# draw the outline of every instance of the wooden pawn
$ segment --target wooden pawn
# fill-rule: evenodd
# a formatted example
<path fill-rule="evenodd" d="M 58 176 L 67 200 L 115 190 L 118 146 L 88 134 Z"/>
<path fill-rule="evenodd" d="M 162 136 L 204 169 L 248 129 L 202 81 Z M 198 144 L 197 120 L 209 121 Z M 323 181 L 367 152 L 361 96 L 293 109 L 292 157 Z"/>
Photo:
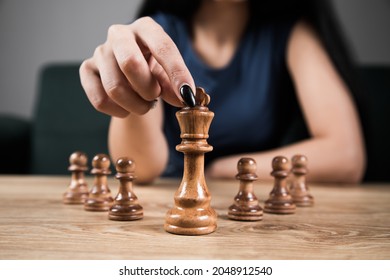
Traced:
<path fill-rule="evenodd" d="M 254 159 L 250 158 L 241 158 L 237 164 L 238 174 L 236 175 L 236 179 L 240 180 L 240 185 L 238 194 L 234 197 L 234 203 L 229 207 L 228 212 L 228 216 L 230 219 L 242 221 L 258 221 L 262 220 L 263 216 L 263 210 L 259 204 L 259 202 L 254 192 L 253 186 L 253 182 L 258 179 L 256 172 L 256 163 Z"/>
<path fill-rule="evenodd" d="M 264 212 L 268 213 L 279 214 L 291 214 L 295 213 L 296 207 L 290 194 L 288 189 L 287 182 L 287 176 L 288 178 L 290 168 L 288 159 L 282 156 L 278 156 L 273 159 L 272 164 L 272 170 L 271 174 L 274 178 L 274 186 L 271 192 L 268 200 L 266 200 L 264 208 Z"/>
<path fill-rule="evenodd" d="M 108 156 L 104 154 L 98 154 L 93 158 L 92 163 L 93 168 L 90 173 L 94 175 L 94 184 L 84 204 L 84 209 L 88 211 L 108 211 L 112 204 L 113 200 L 110 189 L 107 183 L 107 175 L 111 174 L 110 167 L 110 160 Z"/>
<path fill-rule="evenodd" d="M 137 220 L 143 218 L 143 208 L 138 202 L 138 197 L 134 194 L 132 182 L 136 177 L 134 174 L 135 169 L 135 165 L 134 161 L 126 157 L 122 157 L 117 160 L 116 165 L 116 169 L 117 173 L 115 177 L 119 180 L 119 189 L 112 206 L 109 211 L 108 216 L 110 220 L 122 221 L 126 221 Z"/>
<path fill-rule="evenodd" d="M 70 155 L 69 160 L 70 165 L 68 169 L 72 173 L 71 177 L 71 181 L 66 191 L 63 195 L 63 203 L 68 204 L 83 204 L 88 196 L 89 190 L 88 192 L 88 187 L 84 174 L 88 169 L 87 165 L 88 161 L 87 155 L 84 152 L 76 151 Z"/>
<path fill-rule="evenodd" d="M 313 206 L 314 204 L 314 197 L 310 194 L 309 189 L 306 183 L 306 174 L 308 173 L 307 164 L 307 157 L 303 155 L 294 155 L 292 159 L 292 167 L 291 172 L 293 176 L 290 187 L 290 192 L 294 202 L 298 206 L 302 207 Z"/>

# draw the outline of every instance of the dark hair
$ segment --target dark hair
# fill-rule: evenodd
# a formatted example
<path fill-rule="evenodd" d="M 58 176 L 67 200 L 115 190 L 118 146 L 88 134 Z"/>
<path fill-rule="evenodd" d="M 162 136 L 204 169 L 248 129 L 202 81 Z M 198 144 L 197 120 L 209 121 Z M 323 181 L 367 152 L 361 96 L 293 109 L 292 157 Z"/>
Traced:
<path fill-rule="evenodd" d="M 303 19 L 309 22 L 319 35 L 325 48 L 339 73 L 351 91 L 360 114 L 363 113 L 362 106 L 364 105 L 363 96 L 355 78 L 355 66 L 351 58 L 349 50 L 337 22 L 332 5 L 329 0 L 248 0 L 251 13 L 249 23 L 249 27 L 255 27 L 265 21 Z M 146 0 L 141 7 L 137 17 L 152 15 L 157 12 L 169 13 L 185 20 L 189 25 L 200 5 L 203 0 Z"/>

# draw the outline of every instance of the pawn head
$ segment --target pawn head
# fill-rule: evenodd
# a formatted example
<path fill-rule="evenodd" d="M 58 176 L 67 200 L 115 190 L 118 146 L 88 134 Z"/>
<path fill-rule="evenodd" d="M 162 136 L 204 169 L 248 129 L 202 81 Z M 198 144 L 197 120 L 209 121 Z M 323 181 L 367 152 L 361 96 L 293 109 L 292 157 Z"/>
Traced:
<path fill-rule="evenodd" d="M 286 157 L 282 156 L 277 156 L 273 159 L 272 163 L 272 167 L 273 171 L 287 171 L 290 169 L 290 165 L 288 160 Z"/>
<path fill-rule="evenodd" d="M 93 158 L 92 163 L 93 168 L 98 169 L 105 170 L 109 169 L 110 165 L 110 160 L 108 155 L 104 154 L 98 154 Z"/>
<path fill-rule="evenodd" d="M 308 166 L 307 165 L 307 157 L 303 155 L 297 154 L 299 155 L 294 155 L 292 158 L 292 166 L 295 167 L 299 168 L 304 167 Z"/>
<path fill-rule="evenodd" d="M 135 162 L 131 159 L 126 157 L 122 157 L 118 159 L 116 163 L 116 171 L 119 173 L 133 173 L 135 170 Z"/>
<path fill-rule="evenodd" d="M 256 173 L 257 165 L 255 160 L 251 158 L 241 158 L 238 162 L 237 166 L 238 174 L 254 174 Z"/>
<path fill-rule="evenodd" d="M 77 152 L 72 153 L 69 158 L 69 162 L 71 166 L 73 166 L 86 167 L 88 163 L 88 159 L 86 154 L 85 153 L 80 151 L 75 151 Z"/>

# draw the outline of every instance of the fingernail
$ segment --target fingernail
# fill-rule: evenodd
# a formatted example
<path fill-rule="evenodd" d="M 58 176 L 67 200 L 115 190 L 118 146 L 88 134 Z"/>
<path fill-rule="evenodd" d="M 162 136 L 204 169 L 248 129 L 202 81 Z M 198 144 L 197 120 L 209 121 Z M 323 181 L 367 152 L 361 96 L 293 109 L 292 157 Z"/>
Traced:
<path fill-rule="evenodd" d="M 195 96 L 190 86 L 186 84 L 184 84 L 180 89 L 180 93 L 186 105 L 190 107 L 194 107 L 196 105 Z"/>

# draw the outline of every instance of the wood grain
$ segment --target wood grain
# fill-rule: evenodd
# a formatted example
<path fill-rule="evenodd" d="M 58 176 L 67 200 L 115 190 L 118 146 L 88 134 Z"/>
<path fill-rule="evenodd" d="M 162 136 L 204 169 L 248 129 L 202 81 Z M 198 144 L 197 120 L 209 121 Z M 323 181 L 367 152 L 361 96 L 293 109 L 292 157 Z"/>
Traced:
<path fill-rule="evenodd" d="M 0 259 L 390 259 L 390 185 L 337 186 L 310 185 L 311 192 L 316 198 L 316 206 L 308 208 L 297 208 L 295 215 L 280 215 L 264 214 L 263 221 L 253 222 L 234 221 L 227 218 L 227 210 L 237 191 L 237 181 L 207 181 L 212 198 L 212 205 L 218 214 L 218 228 L 214 233 L 202 236 L 185 236 L 168 234 L 163 228 L 166 211 L 173 206 L 173 196 L 180 182 L 175 180 L 161 180 L 150 186 L 137 186 L 137 196 L 144 209 L 144 219 L 135 221 L 121 222 L 108 220 L 107 212 L 85 212 L 82 205 L 63 205 L 62 196 L 70 181 L 69 177 L 27 177 L 0 176 Z M 273 184 L 255 181 L 254 190 L 262 206 L 268 197 Z M 117 192 L 118 182 L 110 176 L 109 183 L 113 192 Z M 92 184 L 93 177 L 87 177 L 88 184 Z"/>

